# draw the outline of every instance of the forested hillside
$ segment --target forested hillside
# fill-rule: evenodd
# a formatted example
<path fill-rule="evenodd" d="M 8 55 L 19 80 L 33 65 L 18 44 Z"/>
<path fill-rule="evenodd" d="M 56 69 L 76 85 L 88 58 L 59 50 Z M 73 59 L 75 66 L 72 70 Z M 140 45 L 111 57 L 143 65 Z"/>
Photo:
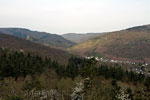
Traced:
<path fill-rule="evenodd" d="M 115 59 L 130 60 L 128 59 L 143 61 L 149 61 L 150 55 L 150 25 L 143 25 L 145 26 L 140 26 L 131 28 L 124 30 L 119 31 L 111 32 L 102 36 L 92 39 L 82 43 L 76 45 L 68 49 L 69 52 L 79 55 L 86 56 L 98 56 L 110 59 Z"/>
<path fill-rule="evenodd" d="M 63 49 L 71 46 L 75 44 L 76 43 L 74 43 L 71 41 L 67 40 L 60 36 L 55 34 L 52 34 L 44 32 L 32 31 L 28 29 L 20 28 L 0 28 L 0 32 L 4 34 L 7 34 L 15 36 L 20 38 L 29 40 L 33 42 L 39 43 L 49 46 L 57 48 L 59 48 Z"/>
<path fill-rule="evenodd" d="M 22 52 L 8 49 L 0 48 L 0 82 L 1 86 L 0 91 L 0 97 L 4 100 L 32 100 L 41 99 L 52 100 L 84 100 L 82 99 L 91 100 L 99 100 L 99 98 L 103 98 L 103 100 L 120 100 L 121 98 L 125 98 L 129 100 L 149 100 L 150 96 L 150 88 L 149 86 L 150 78 L 149 78 L 142 74 L 138 74 L 134 72 L 130 71 L 126 71 L 121 68 L 126 65 L 119 64 L 115 64 L 103 63 L 97 64 L 96 58 L 88 59 L 76 58 L 74 57 L 70 58 L 67 65 L 65 66 L 58 64 L 57 61 L 51 61 L 51 59 L 47 57 L 43 58 L 37 55 L 35 56 L 30 55 L 30 53 L 26 54 Z"/>
<path fill-rule="evenodd" d="M 41 44 L 34 43 L 30 41 L 18 38 L 19 37 L 15 37 L 13 36 L 0 33 L 0 47 L 2 47 L 20 50 L 24 52 L 31 52 L 31 53 L 36 55 L 37 54 L 42 56 L 46 56 L 51 57 L 52 60 L 57 60 L 59 63 L 66 64 L 68 59 L 69 59 L 70 56 L 71 58 L 70 54 L 67 53 L 67 52 L 60 50 L 52 48 L 48 46 L 45 46 Z"/>

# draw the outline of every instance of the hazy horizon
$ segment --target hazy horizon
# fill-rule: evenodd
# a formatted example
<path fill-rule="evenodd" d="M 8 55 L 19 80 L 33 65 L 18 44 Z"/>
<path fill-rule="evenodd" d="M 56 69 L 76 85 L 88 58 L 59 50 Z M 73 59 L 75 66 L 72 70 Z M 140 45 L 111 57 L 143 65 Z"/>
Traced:
<path fill-rule="evenodd" d="M 150 24 L 150 8 L 149 3 L 150 5 L 150 0 L 117 0 L 77 0 L 73 1 L 69 0 L 54 0 L 56 1 L 48 0 L 21 0 L 23 1 L 17 0 L 1 0 L 0 3 L 0 17 L 1 15 L 0 22 L 0 28 L 9 27 L 26 28 L 31 30 L 48 32 L 51 33 L 55 34 L 76 33 L 88 33 L 92 32 L 97 33 L 114 31 L 123 29 L 131 27 L 143 25 Z"/>

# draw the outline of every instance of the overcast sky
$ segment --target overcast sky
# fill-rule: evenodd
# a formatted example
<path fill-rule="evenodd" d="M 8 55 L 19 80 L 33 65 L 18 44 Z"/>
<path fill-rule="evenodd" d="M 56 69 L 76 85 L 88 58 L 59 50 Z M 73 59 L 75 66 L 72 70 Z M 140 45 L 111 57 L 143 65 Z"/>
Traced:
<path fill-rule="evenodd" d="M 76 33 L 98 32 L 102 32 L 113 31 L 122 29 L 134 26 L 142 25 L 146 24 L 150 24 L 150 0 L 0 0 L 0 27 L 18 27 L 27 28 L 32 30 L 43 31 L 60 34 L 67 33 L 71 33 L 78 32 Z"/>

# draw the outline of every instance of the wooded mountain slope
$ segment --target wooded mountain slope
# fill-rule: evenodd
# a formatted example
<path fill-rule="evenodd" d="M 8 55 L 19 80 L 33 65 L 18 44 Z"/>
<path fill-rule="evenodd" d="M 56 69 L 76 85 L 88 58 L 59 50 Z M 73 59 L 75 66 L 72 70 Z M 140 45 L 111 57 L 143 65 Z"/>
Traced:
<path fill-rule="evenodd" d="M 106 58 L 110 58 L 129 59 L 141 60 L 145 60 L 149 58 L 150 58 L 150 25 L 146 25 L 142 26 L 139 26 L 135 27 L 120 31 L 112 32 L 96 38 L 87 41 L 74 46 L 69 49 L 67 50 L 72 53 L 84 56 L 94 55 L 99 56 Z"/>
<path fill-rule="evenodd" d="M 18 38 L 19 37 L 15 37 L 13 36 L 0 33 L 0 47 L 5 47 L 13 49 L 22 50 L 25 52 L 30 52 L 34 54 L 37 54 L 43 56 L 47 56 L 51 58 L 53 59 L 51 60 L 56 60 L 61 63 L 63 64 L 67 62 L 69 57 L 70 57 L 70 56 L 67 52 L 53 48 L 51 48 L 47 46 L 41 45 L 43 44 L 34 43 L 30 41 Z"/>
<path fill-rule="evenodd" d="M 74 43 L 71 41 L 67 40 L 60 36 L 55 34 L 52 34 L 44 32 L 32 31 L 27 29 L 21 28 L 0 28 L 0 32 L 6 34 L 12 35 L 17 37 L 30 40 L 34 42 L 41 43 L 45 45 L 47 45 L 53 47 L 63 48 L 67 48 L 75 44 L 76 43 Z"/>

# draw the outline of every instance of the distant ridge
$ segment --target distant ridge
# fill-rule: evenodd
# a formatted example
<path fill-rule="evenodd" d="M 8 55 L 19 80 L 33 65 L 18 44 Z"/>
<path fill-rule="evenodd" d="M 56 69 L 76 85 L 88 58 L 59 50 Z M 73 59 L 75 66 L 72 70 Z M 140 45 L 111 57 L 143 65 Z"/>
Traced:
<path fill-rule="evenodd" d="M 66 33 L 68 34 L 64 34 L 61 36 L 68 40 L 72 41 L 76 43 L 80 43 L 86 41 L 90 39 L 96 38 L 96 37 L 104 35 L 106 33 L 88 33 L 84 34 L 72 33 Z"/>
<path fill-rule="evenodd" d="M 60 36 L 55 34 L 52 34 L 44 32 L 32 31 L 28 29 L 22 28 L 0 28 L 0 32 L 6 34 L 12 35 L 23 39 L 27 39 L 34 42 L 39 43 L 41 43 L 48 46 L 61 48 L 67 48 L 74 45 L 74 44 L 76 44 L 71 41 L 67 40 Z"/>

